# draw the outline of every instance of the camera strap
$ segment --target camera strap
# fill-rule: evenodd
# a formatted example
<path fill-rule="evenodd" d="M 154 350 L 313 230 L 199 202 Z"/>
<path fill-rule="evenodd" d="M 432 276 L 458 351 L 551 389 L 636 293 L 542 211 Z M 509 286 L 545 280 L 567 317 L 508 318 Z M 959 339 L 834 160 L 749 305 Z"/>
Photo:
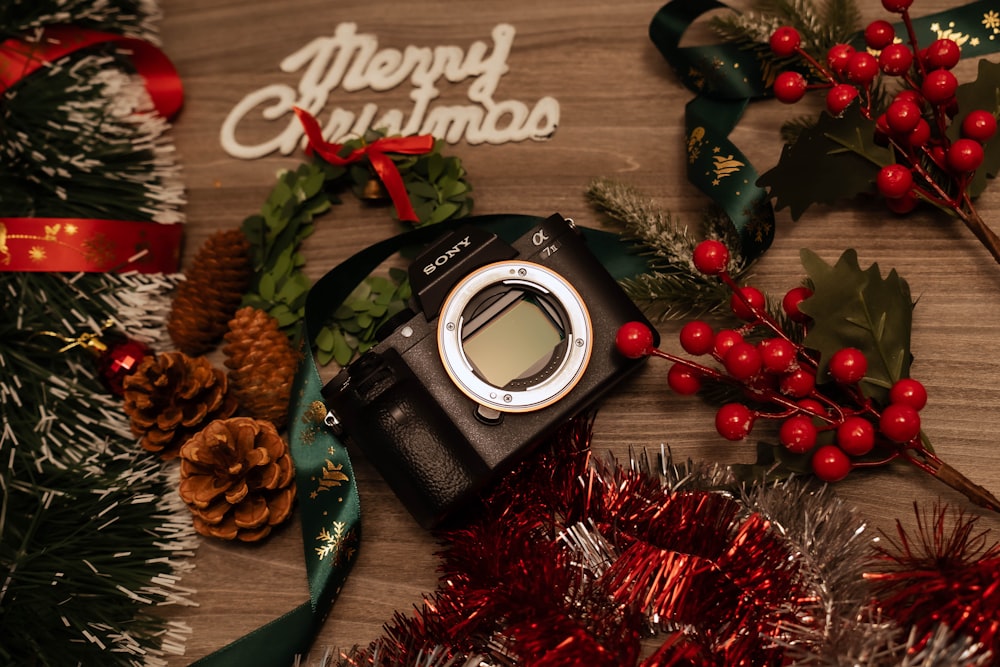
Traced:
<path fill-rule="evenodd" d="M 531 215 L 499 214 L 468 217 L 414 229 L 371 245 L 336 266 L 314 284 L 307 297 L 302 328 L 303 355 L 292 390 L 289 412 L 289 444 L 296 468 L 297 493 L 310 599 L 291 611 L 194 663 L 201 667 L 219 667 L 238 664 L 288 665 L 309 651 L 357 556 L 361 533 L 361 509 L 353 470 L 347 449 L 324 423 L 327 411 L 321 395 L 323 385 L 313 353 L 313 337 L 360 283 L 400 250 L 422 246 L 463 225 L 483 226 L 509 244 L 545 219 Z M 647 265 L 618 234 L 580 227 L 591 249 L 613 276 L 620 279 L 647 271 Z"/>

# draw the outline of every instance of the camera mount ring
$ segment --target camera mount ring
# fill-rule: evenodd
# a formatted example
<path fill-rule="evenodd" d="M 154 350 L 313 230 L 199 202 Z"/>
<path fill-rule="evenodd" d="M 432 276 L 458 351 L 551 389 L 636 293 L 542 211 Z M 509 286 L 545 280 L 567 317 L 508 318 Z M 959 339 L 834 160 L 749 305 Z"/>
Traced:
<path fill-rule="evenodd" d="M 510 260 L 488 264 L 468 274 L 456 284 L 442 305 L 438 321 L 437 336 L 438 348 L 444 368 L 456 386 L 473 401 L 501 412 L 531 412 L 548 406 L 559 400 L 575 387 L 588 367 L 593 349 L 593 325 L 585 302 L 575 288 L 559 274 L 545 266 L 527 261 Z M 466 353 L 463 338 L 464 313 L 472 300 L 484 290 L 497 285 L 509 285 L 513 288 L 528 289 L 558 301 L 565 318 L 562 324 L 565 352 L 556 369 L 535 385 L 522 389 L 496 387 L 479 376 Z"/>

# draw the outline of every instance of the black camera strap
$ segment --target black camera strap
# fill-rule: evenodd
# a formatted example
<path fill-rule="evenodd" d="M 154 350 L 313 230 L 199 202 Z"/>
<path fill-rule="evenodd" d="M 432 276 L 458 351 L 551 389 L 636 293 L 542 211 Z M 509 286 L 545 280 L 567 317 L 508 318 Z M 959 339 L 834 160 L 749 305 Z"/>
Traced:
<path fill-rule="evenodd" d="M 324 422 L 327 412 L 321 393 L 323 385 L 312 351 L 313 338 L 354 289 L 386 260 L 402 250 L 422 246 L 463 225 L 480 225 L 510 243 L 544 220 L 534 215 L 499 214 L 469 217 L 414 229 L 371 245 L 336 266 L 315 283 L 307 296 L 302 334 L 303 355 L 293 388 L 289 412 L 289 444 L 296 467 L 297 500 L 299 508 L 310 599 L 295 609 L 198 661 L 195 665 L 217 667 L 235 664 L 291 665 L 296 655 L 306 655 L 354 562 L 360 542 L 361 510 L 353 469 L 346 448 Z M 647 264 L 615 233 L 581 228 L 592 251 L 617 279 L 647 271 Z"/>

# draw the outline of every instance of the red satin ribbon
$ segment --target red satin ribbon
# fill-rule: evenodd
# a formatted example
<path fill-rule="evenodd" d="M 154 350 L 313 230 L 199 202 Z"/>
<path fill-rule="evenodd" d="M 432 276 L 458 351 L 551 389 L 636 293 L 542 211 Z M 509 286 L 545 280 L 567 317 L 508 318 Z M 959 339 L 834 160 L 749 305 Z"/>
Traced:
<path fill-rule="evenodd" d="M 83 272 L 136 271 L 143 273 L 177 272 L 179 265 L 183 225 L 97 219 L 0 217 L 0 270 L 7 271 Z"/>
<path fill-rule="evenodd" d="M 32 73 L 60 58 L 81 49 L 100 44 L 113 43 L 131 52 L 131 58 L 139 75 L 143 78 L 156 110 L 164 117 L 169 119 L 175 116 L 183 104 L 183 88 L 180 77 L 170 60 L 159 48 L 145 40 L 73 26 L 61 25 L 45 27 L 38 38 L 10 38 L 0 44 L 0 94 Z"/>
<path fill-rule="evenodd" d="M 316 153 L 329 163 L 341 166 L 349 165 L 367 157 L 386 189 L 396 209 L 400 221 L 419 222 L 410 202 L 403 180 L 393 161 L 386 153 L 416 155 L 430 152 L 433 148 L 435 139 L 432 135 L 419 135 L 408 137 L 392 137 L 380 139 L 353 150 L 345 156 L 339 155 L 344 145 L 328 142 L 323 138 L 321 128 L 315 117 L 296 106 L 294 110 L 304 129 L 309 142 L 308 150 Z"/>

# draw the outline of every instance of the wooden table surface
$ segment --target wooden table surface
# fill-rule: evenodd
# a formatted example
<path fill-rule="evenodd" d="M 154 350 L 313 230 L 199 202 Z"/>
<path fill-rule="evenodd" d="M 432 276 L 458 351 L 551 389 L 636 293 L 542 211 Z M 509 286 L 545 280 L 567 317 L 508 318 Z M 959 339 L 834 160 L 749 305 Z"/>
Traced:
<path fill-rule="evenodd" d="M 498 145 L 457 143 L 445 151 L 462 159 L 475 189 L 475 212 L 547 215 L 557 211 L 585 225 L 602 227 L 602 218 L 586 203 L 585 190 L 594 177 L 609 177 L 641 189 L 680 220 L 696 226 L 708 200 L 686 181 L 683 108 L 690 97 L 646 36 L 659 1 L 506 2 L 345 0 L 161 0 L 163 46 L 178 68 L 186 88 L 186 104 L 175 124 L 174 136 L 188 192 L 186 259 L 215 230 L 237 226 L 264 202 L 278 171 L 304 161 L 301 152 L 240 160 L 222 149 L 219 131 L 231 110 L 251 92 L 275 83 L 295 88 L 301 73 L 281 73 L 278 63 L 317 37 L 330 37 L 340 23 L 355 22 L 358 32 L 375 35 L 381 47 L 492 44 L 491 32 L 500 23 L 512 24 L 517 33 L 494 99 L 522 101 L 529 109 L 547 95 L 559 101 L 560 123 L 552 139 Z M 802 277 L 798 250 L 809 247 L 831 263 L 848 247 L 856 247 L 863 267 L 876 261 L 885 272 L 896 267 L 918 299 L 912 336 L 913 372 L 929 389 L 930 401 L 922 415 L 925 430 L 944 459 L 982 485 L 1000 494 L 1000 464 L 997 460 L 1000 407 L 1000 269 L 960 223 L 928 211 L 898 219 L 876 204 L 853 203 L 811 208 L 798 222 L 779 211 L 775 243 L 754 269 L 754 284 L 780 295 Z M 406 612 L 436 586 L 436 542 L 417 525 L 360 452 L 352 452 L 363 508 L 364 539 L 357 562 L 316 643 L 317 649 L 367 644 L 396 610 Z M 304 602 L 308 594 L 297 518 L 259 546 L 202 540 L 186 583 L 197 605 L 169 612 L 192 627 L 186 655 L 170 664 L 187 664 Z M 711 409 L 699 400 L 674 396 L 665 388 L 666 365 L 654 363 L 606 400 L 599 414 L 593 446 L 627 459 L 629 449 L 669 445 L 677 457 L 726 462 L 752 460 L 752 446 L 725 442 L 714 433 Z M 897 519 L 912 527 L 914 501 L 966 506 L 964 498 L 901 463 L 869 474 L 854 474 L 836 487 L 876 530 L 891 530 Z M 304 247 L 309 275 L 315 278 L 360 248 L 398 231 L 386 208 L 364 207 L 351 195 L 324 217 Z M 761 172 L 774 165 L 780 152 L 779 119 L 802 112 L 769 102 L 751 105 L 732 137 Z M 413 109 L 406 83 L 382 92 L 334 90 L 327 107 L 358 111 L 371 102 L 381 109 Z M 272 123 L 252 114 L 239 127 L 246 136 L 269 138 L 281 131 L 288 119 Z M 1000 187 L 993 185 L 978 204 L 986 220 L 1000 220 Z M 442 86 L 442 103 L 465 104 L 468 82 Z M 917 17 L 947 7 L 946 0 L 919 0 L 912 10 Z M 885 16 L 878 2 L 859 0 L 866 21 Z M 665 321 L 660 328 L 669 343 L 680 325 Z M 974 62 L 960 65 L 959 79 L 974 77 Z M 1000 520 L 990 515 L 980 523 L 996 532 Z"/>

